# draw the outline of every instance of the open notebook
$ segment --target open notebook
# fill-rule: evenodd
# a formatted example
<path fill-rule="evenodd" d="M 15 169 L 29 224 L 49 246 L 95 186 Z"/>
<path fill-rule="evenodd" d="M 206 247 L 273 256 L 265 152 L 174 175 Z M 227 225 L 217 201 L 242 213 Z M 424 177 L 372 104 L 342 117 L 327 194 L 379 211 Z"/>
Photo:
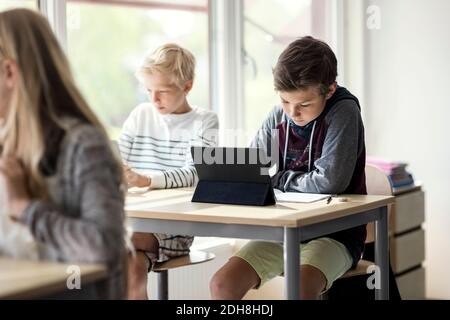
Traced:
<path fill-rule="evenodd" d="M 278 189 L 274 189 L 275 196 L 277 202 L 290 202 L 309 203 L 327 199 L 333 195 L 327 194 L 317 194 L 311 193 L 289 192 L 283 192 Z"/>

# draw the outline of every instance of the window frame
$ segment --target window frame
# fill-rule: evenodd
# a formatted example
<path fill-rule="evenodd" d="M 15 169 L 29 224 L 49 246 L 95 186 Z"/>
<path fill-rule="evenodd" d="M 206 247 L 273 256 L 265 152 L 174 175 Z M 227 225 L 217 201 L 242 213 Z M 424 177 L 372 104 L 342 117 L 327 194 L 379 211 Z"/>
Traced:
<path fill-rule="evenodd" d="M 233 146 L 246 144 L 243 134 L 226 135 L 227 130 L 233 130 L 244 129 L 245 120 L 243 111 L 245 107 L 244 98 L 244 69 L 245 65 L 244 38 L 244 19 L 243 0 L 207 0 L 207 7 L 179 4 L 166 4 L 156 1 L 142 2 L 126 0 L 104 0 L 100 1 L 84 0 L 37 0 L 39 10 L 48 20 L 63 48 L 67 53 L 67 3 L 72 2 L 132 6 L 147 8 L 199 11 L 207 11 L 208 19 L 209 75 L 209 96 L 210 108 L 218 114 L 220 121 L 220 144 Z M 327 23 L 326 32 L 333 30 L 331 46 L 335 49 L 339 58 L 343 56 L 343 0 L 327 1 L 325 6 L 320 7 L 319 12 L 313 12 L 313 16 L 321 21 L 326 17 L 331 17 L 331 23 Z M 340 76 L 343 80 L 343 59 L 340 59 Z M 196 245 L 204 245 L 204 241 L 199 241 Z M 230 241 L 228 238 L 223 241 Z"/>
<path fill-rule="evenodd" d="M 179 4 L 171 4 L 154 1 L 143 2 L 130 0 L 103 0 L 99 1 L 87 0 L 37 0 L 39 9 L 48 19 L 55 33 L 63 48 L 67 51 L 67 41 L 66 8 L 68 2 L 91 3 L 109 5 L 135 6 L 149 8 L 195 11 L 206 11 L 208 15 L 209 65 L 209 82 L 210 92 L 209 96 L 210 108 L 218 114 L 221 124 L 220 129 L 221 145 L 240 145 L 246 142 L 238 135 L 231 136 L 224 130 L 233 130 L 244 129 L 245 120 L 242 111 L 245 107 L 244 98 L 244 63 L 245 59 L 244 48 L 244 23 L 243 0 L 207 0 L 206 8 L 202 6 Z M 323 26 L 314 26 L 330 36 L 331 44 L 339 58 L 339 81 L 344 82 L 344 41 L 343 37 L 344 23 L 343 19 L 344 11 L 343 0 L 335 0 L 331 1 L 320 0 L 321 5 L 314 5 L 312 14 L 316 21 L 331 21 Z"/>

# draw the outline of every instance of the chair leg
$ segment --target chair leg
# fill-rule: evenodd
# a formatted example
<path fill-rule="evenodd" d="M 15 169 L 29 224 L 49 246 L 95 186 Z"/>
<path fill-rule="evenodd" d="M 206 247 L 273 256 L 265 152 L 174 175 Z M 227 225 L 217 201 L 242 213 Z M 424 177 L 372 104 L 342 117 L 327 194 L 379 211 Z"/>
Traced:
<path fill-rule="evenodd" d="M 169 271 L 165 270 L 163 271 L 157 272 L 157 299 L 160 300 L 168 300 L 168 272 Z"/>

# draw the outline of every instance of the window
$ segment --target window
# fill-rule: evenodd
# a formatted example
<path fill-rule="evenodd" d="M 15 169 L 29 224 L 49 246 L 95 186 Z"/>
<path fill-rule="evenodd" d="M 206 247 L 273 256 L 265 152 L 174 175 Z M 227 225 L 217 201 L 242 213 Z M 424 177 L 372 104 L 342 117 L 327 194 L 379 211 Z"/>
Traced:
<path fill-rule="evenodd" d="M 245 61 L 245 93 L 244 97 L 245 113 L 245 128 L 251 138 L 274 105 L 279 104 L 279 99 L 273 87 L 272 69 L 275 65 L 279 55 L 290 42 L 301 36 L 312 35 L 326 40 L 323 32 L 323 28 L 319 28 L 323 23 L 313 16 L 314 11 L 324 12 L 322 7 L 318 8 L 316 3 L 324 1 L 315 1 L 314 7 L 311 0 L 244 0 L 244 39 Z M 313 26 L 313 21 L 318 22 Z"/>
<path fill-rule="evenodd" d="M 37 9 L 37 1 L 35 0 L 1 0 L 0 3 L 0 11 L 2 11 L 15 8 L 24 8 Z"/>
<path fill-rule="evenodd" d="M 146 92 L 138 82 L 134 75 L 145 54 L 154 50 L 157 46 L 169 42 L 175 42 L 189 49 L 195 56 L 197 61 L 196 78 L 189 100 L 191 104 L 208 108 L 209 94 L 208 5 L 206 0 L 189 1 L 187 6 L 185 1 L 162 0 L 154 1 L 126 1 L 102 0 L 94 1 L 69 0 L 67 4 L 67 14 L 68 54 L 76 80 L 91 108 L 95 111 L 109 131 L 111 138 L 116 138 L 125 119 L 134 107 L 147 100 Z"/>

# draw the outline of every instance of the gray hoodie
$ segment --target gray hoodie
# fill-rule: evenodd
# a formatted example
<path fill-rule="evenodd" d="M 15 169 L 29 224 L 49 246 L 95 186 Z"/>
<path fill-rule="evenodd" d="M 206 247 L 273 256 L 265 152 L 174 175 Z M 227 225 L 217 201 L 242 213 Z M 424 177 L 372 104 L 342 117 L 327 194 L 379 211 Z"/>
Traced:
<path fill-rule="evenodd" d="M 366 194 L 365 173 L 365 153 L 364 128 L 361 117 L 358 99 L 343 87 L 339 87 L 326 104 L 324 111 L 313 121 L 304 127 L 300 127 L 291 121 L 280 106 L 275 107 L 264 122 L 250 146 L 263 148 L 273 158 L 273 153 L 278 153 L 278 157 L 281 161 L 278 172 L 272 179 L 273 186 L 283 191 L 313 193 L 336 194 Z M 343 243 L 349 251 L 353 258 L 353 263 L 355 267 L 363 252 L 366 235 L 366 226 L 359 226 L 354 228 L 331 234 L 327 236 Z M 270 141 L 273 134 L 278 144 L 278 150 L 272 150 Z"/>

